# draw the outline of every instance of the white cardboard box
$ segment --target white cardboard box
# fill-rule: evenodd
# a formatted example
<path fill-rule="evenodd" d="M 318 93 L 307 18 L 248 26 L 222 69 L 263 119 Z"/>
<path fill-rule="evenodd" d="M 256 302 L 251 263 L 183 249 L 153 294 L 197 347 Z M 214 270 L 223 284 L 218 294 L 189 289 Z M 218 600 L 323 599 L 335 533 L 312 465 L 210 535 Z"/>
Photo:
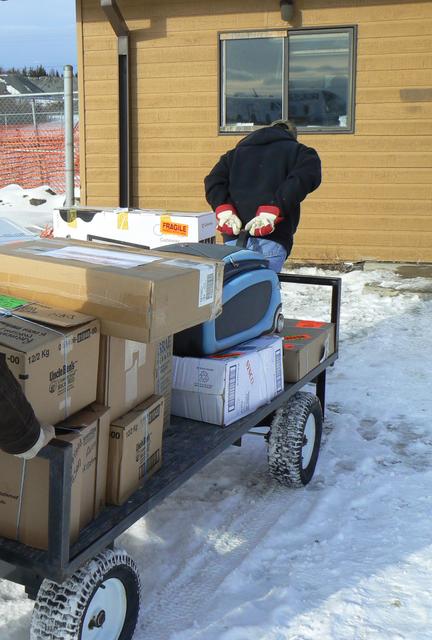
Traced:
<path fill-rule="evenodd" d="M 261 406 L 269 402 L 283 390 L 282 338 L 278 336 L 264 336 L 232 348 L 228 352 L 202 358 L 182 357 L 173 357 L 173 366 L 172 413 L 179 416 L 220 425 L 226 426 L 251 413 Z"/>
<path fill-rule="evenodd" d="M 147 247 L 151 249 L 164 245 L 182 242 L 199 242 L 215 238 L 216 220 L 214 212 L 172 212 L 159 210 L 131 209 L 100 209 L 88 207 L 67 208 L 54 211 L 53 216 L 54 237 L 87 240 L 90 235 L 112 240 L 117 240 Z"/>

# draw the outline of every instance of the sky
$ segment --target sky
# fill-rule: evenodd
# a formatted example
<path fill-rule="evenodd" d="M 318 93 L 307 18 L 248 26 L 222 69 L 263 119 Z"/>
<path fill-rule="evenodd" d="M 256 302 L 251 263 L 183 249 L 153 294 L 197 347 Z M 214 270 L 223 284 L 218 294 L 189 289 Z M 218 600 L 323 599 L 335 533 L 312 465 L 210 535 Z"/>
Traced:
<path fill-rule="evenodd" d="M 34 67 L 41 64 L 48 70 L 52 69 L 61 70 L 65 64 L 72 64 L 76 70 L 77 58 L 76 47 L 75 0 L 0 0 L 0 66 L 4 68 L 29 66 Z"/>

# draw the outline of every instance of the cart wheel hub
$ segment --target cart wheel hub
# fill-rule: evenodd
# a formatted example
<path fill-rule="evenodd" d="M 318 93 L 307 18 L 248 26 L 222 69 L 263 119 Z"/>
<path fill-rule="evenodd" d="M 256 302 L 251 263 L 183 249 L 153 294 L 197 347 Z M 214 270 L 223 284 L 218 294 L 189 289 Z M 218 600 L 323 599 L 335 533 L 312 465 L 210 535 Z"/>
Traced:
<path fill-rule="evenodd" d="M 89 628 L 91 629 L 98 628 L 102 628 L 106 620 L 106 614 L 104 610 L 101 610 L 97 615 L 93 617 L 89 624 Z"/>
<path fill-rule="evenodd" d="M 316 437 L 316 430 L 315 419 L 312 413 L 308 417 L 305 427 L 302 444 L 302 465 L 303 469 L 306 469 L 310 462 L 312 458 Z"/>
<path fill-rule="evenodd" d="M 109 578 L 103 582 L 95 592 L 88 606 L 82 629 L 81 640 L 118 640 L 122 632 L 126 618 L 127 610 L 127 597 L 125 587 L 121 580 L 117 578 Z"/>

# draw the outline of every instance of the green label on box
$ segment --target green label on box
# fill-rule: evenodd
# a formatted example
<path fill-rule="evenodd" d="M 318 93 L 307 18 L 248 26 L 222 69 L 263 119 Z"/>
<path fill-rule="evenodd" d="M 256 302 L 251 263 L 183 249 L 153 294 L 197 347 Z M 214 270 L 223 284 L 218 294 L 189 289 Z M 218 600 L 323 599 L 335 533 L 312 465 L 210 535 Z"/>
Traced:
<path fill-rule="evenodd" d="M 0 295 L 0 309 L 7 309 L 11 310 L 16 309 L 24 305 L 28 304 L 28 301 L 4 295 Z"/>

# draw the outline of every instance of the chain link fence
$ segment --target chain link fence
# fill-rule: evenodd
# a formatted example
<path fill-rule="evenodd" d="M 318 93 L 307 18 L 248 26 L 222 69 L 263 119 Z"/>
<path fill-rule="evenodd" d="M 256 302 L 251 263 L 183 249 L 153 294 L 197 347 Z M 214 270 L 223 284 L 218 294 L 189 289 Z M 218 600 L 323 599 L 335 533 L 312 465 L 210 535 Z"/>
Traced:
<path fill-rule="evenodd" d="M 64 93 L 42 93 L 40 94 L 14 95 L 0 95 L 0 188 L 12 184 L 18 184 L 23 188 L 32 188 L 47 184 L 57 193 L 65 193 L 65 151 L 64 128 Z M 74 93 L 73 107 L 75 154 L 75 186 L 79 188 L 79 141 L 78 94 Z"/>

